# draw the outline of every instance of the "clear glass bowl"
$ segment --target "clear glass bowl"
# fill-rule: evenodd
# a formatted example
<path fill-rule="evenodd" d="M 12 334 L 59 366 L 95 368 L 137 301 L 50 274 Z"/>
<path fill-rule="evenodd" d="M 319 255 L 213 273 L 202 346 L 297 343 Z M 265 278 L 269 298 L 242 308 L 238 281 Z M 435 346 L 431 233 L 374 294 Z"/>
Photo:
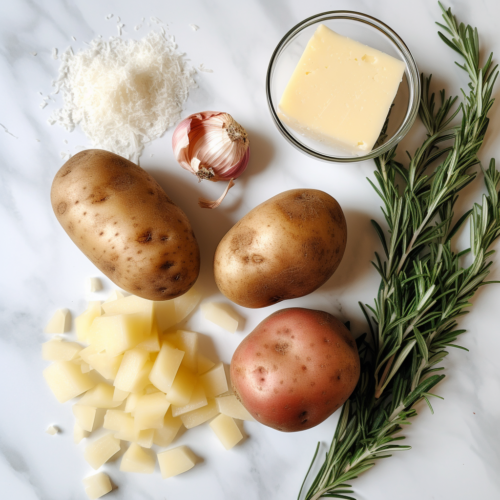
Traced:
<path fill-rule="evenodd" d="M 270 60 L 266 81 L 266 91 L 269 108 L 274 121 L 282 135 L 294 146 L 304 153 L 324 161 L 333 162 L 357 162 L 377 157 L 395 146 L 407 133 L 413 124 L 418 113 L 421 89 L 419 72 L 414 58 L 401 38 L 389 27 L 377 19 L 362 13 L 351 11 L 331 11 L 312 16 L 293 27 L 282 39 L 277 46 Z M 290 78 L 306 46 L 319 24 L 323 24 L 334 31 L 400 59 L 405 63 L 405 72 L 391 110 L 385 137 L 381 136 L 374 149 L 363 156 L 350 156 L 330 146 L 308 138 L 295 131 L 281 121 L 278 115 L 278 104 Z"/>

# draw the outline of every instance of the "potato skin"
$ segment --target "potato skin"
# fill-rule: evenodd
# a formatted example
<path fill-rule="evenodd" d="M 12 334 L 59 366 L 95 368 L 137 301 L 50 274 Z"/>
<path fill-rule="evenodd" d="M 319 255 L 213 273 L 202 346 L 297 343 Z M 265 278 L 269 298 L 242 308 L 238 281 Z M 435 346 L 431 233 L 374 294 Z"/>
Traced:
<path fill-rule="evenodd" d="M 265 307 L 285 300 L 303 296 L 313 292 L 330 278 L 342 260 L 347 240 L 347 226 L 341 207 L 335 199 L 323 191 L 307 189 L 294 189 L 275 196 L 253 209 L 230 229 L 219 243 L 214 256 L 214 273 L 217 286 L 226 297 L 239 305 L 250 308 Z"/>
<path fill-rule="evenodd" d="M 118 286 L 129 292 L 150 300 L 167 300 L 181 295 L 190 289 L 198 277 L 200 265 L 200 256 L 197 242 L 188 219 L 181 209 L 174 204 L 155 180 L 144 170 L 130 161 L 110 152 L 95 149 L 82 151 L 74 156 L 63 165 L 54 178 L 51 191 L 52 206 L 57 219 L 73 241 L 94 264 Z"/>
<path fill-rule="evenodd" d="M 275 312 L 259 324 L 240 344 L 233 355 L 230 370 L 233 389 L 242 403 L 255 419 L 265 425 L 281 431 L 290 432 L 305 430 L 318 425 L 339 408 L 348 398 L 357 384 L 360 374 L 360 362 L 356 344 L 350 332 L 338 319 L 326 312 L 301 308 L 290 308 Z"/>

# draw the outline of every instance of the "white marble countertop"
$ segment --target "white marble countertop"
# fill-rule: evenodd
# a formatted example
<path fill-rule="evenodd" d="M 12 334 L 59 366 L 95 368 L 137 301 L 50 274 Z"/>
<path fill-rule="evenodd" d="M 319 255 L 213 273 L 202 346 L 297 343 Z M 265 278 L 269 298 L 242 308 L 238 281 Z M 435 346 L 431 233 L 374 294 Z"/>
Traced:
<path fill-rule="evenodd" d="M 196 79 L 200 87 L 191 93 L 183 115 L 210 108 L 229 112 L 248 129 L 252 142 L 252 162 L 219 210 L 202 213 L 197 204 L 198 195 L 216 196 L 221 186 L 205 183 L 199 184 L 176 164 L 170 146 L 172 130 L 146 148 L 140 162 L 159 182 L 190 218 L 202 251 L 202 268 L 199 285 L 206 299 L 224 300 L 214 285 L 211 264 L 214 249 L 222 235 L 251 208 L 282 190 L 300 187 L 322 188 L 337 198 L 346 213 L 350 239 L 342 265 L 332 279 L 311 295 L 262 310 L 237 309 L 246 320 L 243 328 L 232 336 L 203 320 L 197 311 L 187 325 L 210 336 L 218 356 L 228 364 L 239 341 L 272 311 L 294 305 L 323 309 L 351 321 L 356 335 L 365 328 L 358 301 L 372 303 L 379 281 L 370 261 L 378 244 L 369 219 L 382 220 L 379 200 L 365 178 L 373 175 L 373 161 L 352 165 L 327 165 L 306 157 L 287 144 L 272 123 L 267 107 L 264 83 L 269 58 L 279 40 L 293 25 L 313 14 L 334 9 L 359 10 L 383 20 L 405 39 L 423 73 L 433 73 L 435 86 L 456 94 L 466 81 L 449 48 L 438 39 L 434 22 L 441 19 L 436 0 L 326 1 L 266 0 L 185 0 L 178 2 L 155 0 L 20 0 L 0 3 L 0 179 L 0 209 L 2 280 L 0 299 L 0 498 L 7 500 L 81 500 L 86 498 L 81 480 L 92 471 L 83 458 L 83 443 L 75 447 L 72 441 L 73 419 L 70 404 L 58 405 L 42 378 L 41 344 L 46 338 L 42 329 L 56 307 L 68 307 L 75 316 L 85 307 L 84 278 L 100 274 L 67 237 L 52 213 L 48 197 L 52 178 L 63 162 L 60 152 L 74 153 L 79 144 L 90 146 L 80 130 L 71 133 L 46 123 L 48 116 L 61 102 L 40 109 L 41 94 L 49 94 L 60 63 L 51 57 L 53 47 L 82 49 L 93 37 L 117 35 L 117 16 L 125 24 L 123 37 L 140 37 L 156 26 L 148 21 L 152 15 L 162 20 L 196 67 L 202 63 L 214 73 L 198 72 Z M 460 500 L 500 498 L 500 377 L 498 315 L 499 287 L 483 288 L 474 300 L 472 311 L 460 324 L 469 331 L 460 340 L 471 352 L 454 350 L 445 362 L 448 376 L 437 390 L 446 400 L 435 400 L 433 416 L 424 405 L 406 433 L 411 450 L 387 459 L 353 483 L 359 500 Z M 318 440 L 326 451 L 338 417 L 337 413 L 314 429 L 287 435 L 254 423 L 245 423 L 246 441 L 227 453 L 205 426 L 183 434 L 177 443 L 190 445 L 203 461 L 187 474 L 163 481 L 158 471 L 150 476 L 119 473 L 117 462 L 104 465 L 117 488 L 106 499 L 201 499 L 288 500 L 296 497 Z M 446 0 L 460 19 L 478 27 L 483 48 L 500 58 L 499 0 Z M 497 103 L 481 157 L 485 165 L 494 155 L 500 160 L 500 109 Z M 422 130 L 417 124 L 403 144 L 410 149 L 422 139 Z M 468 206 L 480 196 L 479 181 L 464 196 Z M 44 432 L 49 424 L 59 425 L 63 432 L 52 438 Z M 115 287 L 105 279 L 102 297 Z M 493 265 L 493 279 L 500 279 L 499 262 Z M 143 17 L 147 20 L 138 32 L 133 29 Z M 201 27 L 195 33 L 188 24 Z"/>

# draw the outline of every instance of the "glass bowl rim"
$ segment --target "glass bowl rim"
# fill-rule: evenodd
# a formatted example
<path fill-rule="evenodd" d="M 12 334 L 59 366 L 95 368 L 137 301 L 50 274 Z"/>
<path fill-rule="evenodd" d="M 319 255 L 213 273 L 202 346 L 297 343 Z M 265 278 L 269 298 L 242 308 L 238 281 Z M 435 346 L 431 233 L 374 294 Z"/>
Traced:
<path fill-rule="evenodd" d="M 401 141 L 411 128 L 418 114 L 421 91 L 421 84 L 419 71 L 416 62 L 407 46 L 400 36 L 386 24 L 374 17 L 357 11 L 341 10 L 333 10 L 320 13 L 309 17 L 292 27 L 282 38 L 274 50 L 269 63 L 266 78 L 266 93 L 268 106 L 274 122 L 281 134 L 295 147 L 305 153 L 318 159 L 329 162 L 349 163 L 363 161 L 377 157 L 393 148 Z M 271 94 L 271 83 L 273 70 L 278 57 L 290 40 L 304 29 L 320 21 L 332 19 L 344 19 L 369 25 L 387 37 L 401 52 L 408 72 L 409 101 L 404 120 L 392 137 L 385 143 L 362 156 L 336 156 L 324 154 L 309 148 L 289 133 L 277 115 Z"/>

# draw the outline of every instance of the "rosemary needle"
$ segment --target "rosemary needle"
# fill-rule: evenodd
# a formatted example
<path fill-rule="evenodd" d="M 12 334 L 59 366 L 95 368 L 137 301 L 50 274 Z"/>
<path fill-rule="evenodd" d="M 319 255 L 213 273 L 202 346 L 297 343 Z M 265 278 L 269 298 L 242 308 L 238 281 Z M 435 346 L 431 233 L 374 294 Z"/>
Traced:
<path fill-rule="evenodd" d="M 387 237 L 377 221 L 372 223 L 382 243 L 384 255 L 375 254 L 374 265 L 381 277 L 381 284 L 373 306 L 361 306 L 369 325 L 371 341 L 364 335 L 357 340 L 362 366 L 360 381 L 343 408 L 331 445 L 319 472 L 305 495 L 305 500 L 317 500 L 322 497 L 352 499 L 353 490 L 348 482 L 374 466 L 377 459 L 389 457 L 393 451 L 410 449 L 400 444 L 402 427 L 417 415 L 415 405 L 423 399 L 432 411 L 430 397 L 438 397 L 430 391 L 444 378 L 442 366 L 438 366 L 448 353 L 447 347 L 460 347 L 454 343 L 464 331 L 457 328 L 457 319 L 467 313 L 471 298 L 480 286 L 486 285 L 493 252 L 490 247 L 500 234 L 500 205 L 498 193 L 500 174 L 493 159 L 484 173 L 487 194 L 453 225 L 454 210 L 460 191 L 475 179 L 476 173 L 470 169 L 480 163 L 477 155 L 488 127 L 488 113 L 493 103 L 492 89 L 498 74 L 497 66 L 493 67 L 491 54 L 484 65 L 480 67 L 478 30 L 457 22 L 450 9 L 445 10 L 440 2 L 445 24 L 437 23 L 442 30 L 438 34 L 443 41 L 463 58 L 463 64 L 456 63 L 470 78 L 469 87 L 457 109 L 453 111 L 457 98 L 446 97 L 444 89 L 440 92 L 439 103 L 430 91 L 431 76 L 422 79 L 422 96 L 419 115 L 427 130 L 427 138 L 405 165 L 395 160 L 395 148 L 376 159 L 375 182 L 369 180 L 383 202 L 382 210 L 388 226 Z M 452 238 L 467 219 L 470 219 L 470 248 L 457 253 L 452 246 Z M 472 255 L 472 263 L 464 268 L 461 257 L 468 253 Z M 460 112 L 462 121 L 456 127 L 451 123 Z"/>

